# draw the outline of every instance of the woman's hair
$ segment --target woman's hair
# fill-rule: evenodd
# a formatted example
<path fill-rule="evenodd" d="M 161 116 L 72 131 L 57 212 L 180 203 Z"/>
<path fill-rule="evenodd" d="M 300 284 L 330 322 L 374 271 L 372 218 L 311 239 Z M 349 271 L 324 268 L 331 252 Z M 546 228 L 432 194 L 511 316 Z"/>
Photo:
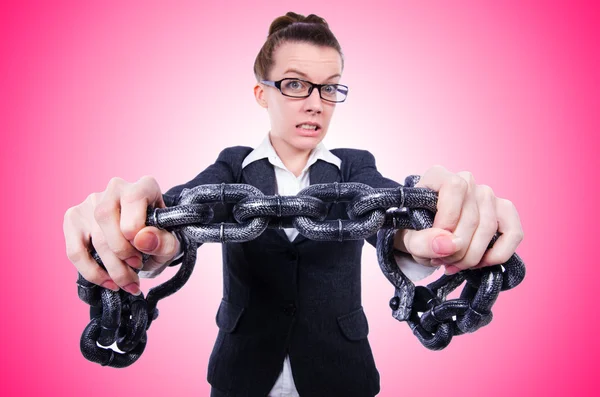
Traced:
<path fill-rule="evenodd" d="M 269 75 L 274 63 L 273 55 L 276 49 L 282 44 L 286 42 L 294 42 L 307 43 L 319 46 L 328 47 L 337 50 L 341 57 L 342 65 L 342 71 L 344 66 L 344 58 L 340 45 L 324 19 L 314 14 L 305 16 L 292 12 L 288 12 L 283 16 L 277 17 L 270 25 L 268 37 L 257 56 L 254 65 L 254 73 L 257 80 L 269 79 Z"/>

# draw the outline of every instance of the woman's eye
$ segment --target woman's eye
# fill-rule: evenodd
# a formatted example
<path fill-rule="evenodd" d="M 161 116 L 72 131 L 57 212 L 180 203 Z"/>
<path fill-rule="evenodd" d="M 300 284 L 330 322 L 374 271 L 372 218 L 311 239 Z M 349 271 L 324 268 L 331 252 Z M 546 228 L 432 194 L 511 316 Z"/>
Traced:
<path fill-rule="evenodd" d="M 297 81 L 292 81 L 288 83 L 288 87 L 294 89 L 298 89 L 302 88 L 302 86 L 301 82 Z"/>
<path fill-rule="evenodd" d="M 329 94 L 334 94 L 336 92 L 336 88 L 337 87 L 329 85 L 331 86 L 325 86 L 324 88 L 326 93 Z"/>

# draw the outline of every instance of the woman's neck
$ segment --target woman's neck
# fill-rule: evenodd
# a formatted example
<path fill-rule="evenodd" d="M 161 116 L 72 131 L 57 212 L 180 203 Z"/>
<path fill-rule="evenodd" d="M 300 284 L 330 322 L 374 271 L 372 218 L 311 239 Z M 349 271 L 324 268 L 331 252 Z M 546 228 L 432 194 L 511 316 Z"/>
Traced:
<path fill-rule="evenodd" d="M 287 169 L 289 170 L 297 177 L 299 176 L 306 165 L 311 152 L 311 150 L 300 151 L 293 147 L 287 144 L 281 139 L 274 137 L 269 133 L 269 137 L 271 144 L 279 157 Z"/>

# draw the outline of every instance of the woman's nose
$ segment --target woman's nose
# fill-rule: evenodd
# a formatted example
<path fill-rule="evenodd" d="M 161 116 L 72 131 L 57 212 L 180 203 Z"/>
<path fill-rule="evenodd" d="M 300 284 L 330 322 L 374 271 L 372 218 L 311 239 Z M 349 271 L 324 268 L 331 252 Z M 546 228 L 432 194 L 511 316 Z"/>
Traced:
<path fill-rule="evenodd" d="M 319 92 L 317 88 L 314 88 L 309 96 L 305 100 L 305 106 L 306 110 L 311 110 L 319 113 L 322 112 L 322 108 L 323 104 Z"/>

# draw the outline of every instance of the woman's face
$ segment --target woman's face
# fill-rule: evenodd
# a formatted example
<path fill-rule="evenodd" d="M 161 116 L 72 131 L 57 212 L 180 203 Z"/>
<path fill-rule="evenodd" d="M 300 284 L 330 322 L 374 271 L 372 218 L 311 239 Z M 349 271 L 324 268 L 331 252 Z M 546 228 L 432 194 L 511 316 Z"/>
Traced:
<path fill-rule="evenodd" d="M 297 152 L 304 152 L 312 150 L 326 135 L 336 104 L 321 99 L 318 90 L 314 89 L 310 96 L 306 98 L 293 98 L 282 95 L 277 88 L 258 83 L 254 89 L 255 96 L 258 103 L 268 111 L 271 125 L 271 139 L 281 145 L 286 145 L 285 151 Z M 342 71 L 341 55 L 334 49 L 329 47 L 321 47 L 306 43 L 286 42 L 274 51 L 274 65 L 268 78 L 272 81 L 276 81 L 290 77 L 295 77 L 318 84 L 329 83 L 339 83 Z M 319 123 L 320 127 L 316 131 L 301 129 L 299 125 L 305 122 Z"/>

